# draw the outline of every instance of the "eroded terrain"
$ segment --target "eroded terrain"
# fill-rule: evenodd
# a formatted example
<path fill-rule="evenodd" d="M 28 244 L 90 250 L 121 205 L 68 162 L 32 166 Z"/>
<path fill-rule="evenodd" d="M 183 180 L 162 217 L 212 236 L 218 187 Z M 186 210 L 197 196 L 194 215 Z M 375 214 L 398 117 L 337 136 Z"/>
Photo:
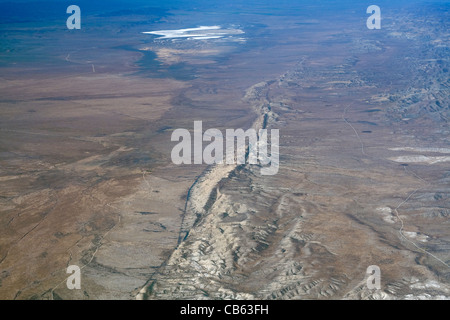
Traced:
<path fill-rule="evenodd" d="M 129 37 L 120 47 L 111 39 L 102 41 L 102 51 L 60 50 L 58 67 L 48 75 L 36 68 L 32 73 L 24 66 L 9 65 L 2 73 L 0 111 L 0 297 L 4 299 L 433 299 L 450 298 L 449 245 L 450 181 L 449 120 L 448 5 L 425 7 L 428 14 L 426 22 L 420 12 L 425 8 L 388 11 L 380 31 L 365 30 L 364 21 L 345 12 L 338 14 L 322 10 L 296 15 L 269 15 L 262 9 L 248 12 L 245 21 L 230 21 L 226 28 L 245 40 L 214 38 L 175 41 L 153 38 L 147 34 Z M 202 119 L 205 128 L 271 128 L 280 130 L 280 170 L 275 176 L 261 176 L 258 165 L 229 166 L 175 165 L 170 161 L 171 133 L 175 128 L 193 129 L 193 121 Z M 67 266 L 73 264 L 82 267 L 82 290 L 67 290 L 65 283 Z M 366 268 L 372 264 L 381 267 L 382 290 L 368 290 Z M 114 27 L 111 32 L 137 34 L 153 29 Z M 176 10 L 165 18 L 182 30 Z M 204 25 L 214 25 L 209 17 L 203 17 Z M 335 24 L 319 23 L 332 17 Z M 192 22 L 203 15 L 193 12 Z"/>

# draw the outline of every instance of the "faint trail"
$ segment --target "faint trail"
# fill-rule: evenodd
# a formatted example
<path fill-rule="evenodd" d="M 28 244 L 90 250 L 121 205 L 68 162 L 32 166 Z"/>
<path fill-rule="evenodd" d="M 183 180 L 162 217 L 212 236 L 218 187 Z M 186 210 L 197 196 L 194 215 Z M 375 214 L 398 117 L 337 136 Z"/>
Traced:
<path fill-rule="evenodd" d="M 417 189 L 410 193 L 407 198 L 398 205 L 394 210 L 396 214 L 397 219 L 400 221 L 401 225 L 399 232 L 401 238 L 411 244 L 420 251 L 432 257 L 446 266 L 450 269 L 450 265 L 438 257 L 422 248 L 413 241 L 409 239 L 405 236 L 403 232 L 404 228 L 404 221 L 400 217 L 398 211 L 399 208 L 410 200 L 410 198 L 420 190 L 426 187 L 425 186 Z M 345 115 L 350 106 L 349 104 L 344 110 L 342 117 L 343 120 L 352 128 L 358 139 L 360 141 L 362 154 L 367 156 L 364 149 L 364 144 L 357 131 L 354 127 L 345 117 Z M 418 179 L 425 183 L 427 186 L 432 185 L 412 171 L 405 168 L 407 167 L 403 167 L 405 172 L 408 174 L 409 172 Z"/>
<path fill-rule="evenodd" d="M 72 101 L 72 103 L 75 103 L 80 105 L 88 109 L 92 110 L 96 110 L 103 113 L 108 114 L 115 114 L 126 117 L 134 119 L 141 120 L 149 122 L 150 121 L 154 121 L 151 119 L 149 119 L 137 116 L 130 115 L 116 111 L 112 110 L 107 110 L 103 109 L 100 107 L 96 107 L 89 104 L 78 101 Z"/>
<path fill-rule="evenodd" d="M 80 266 L 80 271 L 82 270 L 92 262 L 101 246 L 103 245 L 102 241 L 121 221 L 121 215 L 119 214 L 118 222 L 114 224 L 114 226 L 110 229 L 100 238 L 99 243 L 96 248 L 90 259 L 86 264 L 81 267 Z M 68 275 L 68 276 L 53 288 L 50 293 L 51 297 L 51 300 L 54 300 L 54 290 L 55 290 L 62 284 L 68 280 L 68 278 L 72 275 Z M 108 206 L 116 210 L 118 210 L 118 208 L 108 203 L 107 206 Z M 66 272 L 66 269 L 63 269 L 64 272 Z"/>
<path fill-rule="evenodd" d="M 351 123 L 345 118 L 345 113 L 346 115 L 347 110 L 350 106 L 349 104 L 344 110 L 344 112 L 342 116 L 342 119 L 352 128 L 358 139 L 360 141 L 362 154 L 366 156 L 368 155 L 365 153 L 364 146 L 363 142 L 359 135 L 357 131 Z"/>
<path fill-rule="evenodd" d="M 426 187 L 420 187 L 415 190 L 411 193 L 410 193 L 408 197 L 397 206 L 394 210 L 396 214 L 397 219 L 400 221 L 401 225 L 399 232 L 400 236 L 406 241 L 413 245 L 416 248 L 422 252 L 434 258 L 449 268 L 450 268 L 450 265 L 433 254 L 427 251 L 419 246 L 414 242 L 406 237 L 403 232 L 404 226 L 404 222 L 400 217 L 398 211 L 399 208 L 407 202 L 408 202 L 410 198 L 420 190 Z M 424 182 L 428 185 L 429 187 L 430 183 L 426 181 L 410 170 L 409 170 L 414 176 Z M 409 172 L 407 171 L 405 166 L 404 168 L 405 172 Z"/>
<path fill-rule="evenodd" d="M 42 224 L 53 211 L 56 207 L 58 204 L 58 199 L 56 195 L 56 199 L 52 206 L 47 210 L 41 220 L 34 225 L 31 229 L 27 231 L 17 240 L 12 243 L 11 244 L 8 249 L 4 256 L 2 257 L 0 261 L 0 265 L 5 261 L 9 254 L 12 248 L 13 249 L 20 242 L 37 228 Z M 10 221 L 11 222 L 15 217 Z M 54 197 L 53 195 L 50 197 Z"/>
<path fill-rule="evenodd" d="M 149 189 L 149 193 L 153 190 L 146 178 L 145 179 L 146 172 L 147 171 L 143 170 L 142 175 L 142 177 Z"/>

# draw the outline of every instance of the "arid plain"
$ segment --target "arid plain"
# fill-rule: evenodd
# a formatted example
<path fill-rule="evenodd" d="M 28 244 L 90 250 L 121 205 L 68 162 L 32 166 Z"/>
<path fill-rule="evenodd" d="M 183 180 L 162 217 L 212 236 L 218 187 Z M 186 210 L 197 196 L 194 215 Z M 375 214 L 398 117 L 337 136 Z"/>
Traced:
<path fill-rule="evenodd" d="M 102 39 L 97 38 L 102 29 L 102 15 L 87 17 L 96 23 L 80 33 L 39 29 L 30 38 L 54 44 L 51 57 L 40 63 L 12 62 L 14 50 L 21 52 L 19 45 L 6 46 L 2 53 L 0 96 L 0 299 L 446 299 L 450 297 L 449 243 L 450 185 L 448 20 L 449 4 L 388 8 L 384 13 L 382 30 L 367 30 L 365 6 L 347 6 L 341 12 L 312 5 L 294 7 L 295 14 L 263 6 L 254 8 L 243 6 L 239 16 L 232 7 L 212 17 L 207 9 L 188 13 L 174 9 L 159 14 L 150 27 L 143 23 L 152 10 L 117 14 Z M 232 166 L 176 165 L 171 162 L 171 134 L 177 127 L 192 130 L 195 120 L 202 120 L 204 128 L 266 128 L 280 130 L 280 170 L 275 176 L 261 176 L 258 165 Z M 173 41 L 142 33 L 159 29 L 177 29 L 204 25 L 225 25 L 230 37 Z M 68 265 L 81 266 L 82 290 L 69 290 L 66 286 Z M 381 290 L 367 289 L 367 266 L 378 265 L 381 271 Z M 9 32 L 25 32 L 20 26 L 9 26 Z"/>

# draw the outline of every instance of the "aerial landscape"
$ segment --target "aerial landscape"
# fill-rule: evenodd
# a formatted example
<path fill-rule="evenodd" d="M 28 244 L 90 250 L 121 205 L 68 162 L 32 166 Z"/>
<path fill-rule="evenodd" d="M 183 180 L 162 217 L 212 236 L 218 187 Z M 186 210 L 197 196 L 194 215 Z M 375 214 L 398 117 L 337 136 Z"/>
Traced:
<path fill-rule="evenodd" d="M 20 1 L 0 0 L 0 300 L 450 300 L 450 2 L 438 0 L 352 2 L 348 1 L 259 1 L 147 0 L 79 1 L 45 0 Z M 381 24 L 370 28 L 371 5 L 381 8 Z M 72 265 L 79 271 L 78 288 L 70 287 Z M 380 271 L 378 285 L 372 286 L 371 266 Z M 71 4 L 81 8 L 79 17 L 68 8 Z M 70 28 L 71 13 L 80 26 Z"/>

